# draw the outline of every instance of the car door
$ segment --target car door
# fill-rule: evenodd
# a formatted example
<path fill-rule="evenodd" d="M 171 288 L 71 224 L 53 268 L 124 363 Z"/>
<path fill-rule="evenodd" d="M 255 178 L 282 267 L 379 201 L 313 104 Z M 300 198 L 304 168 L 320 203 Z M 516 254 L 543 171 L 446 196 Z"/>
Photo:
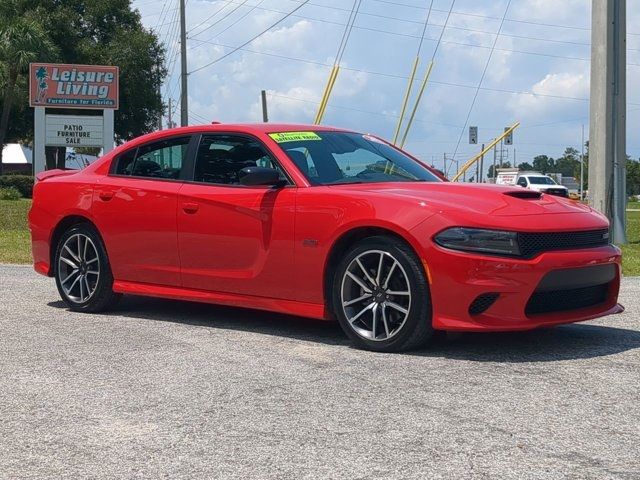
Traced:
<path fill-rule="evenodd" d="M 160 285 L 179 286 L 181 282 L 176 229 L 177 194 L 183 180 L 191 135 L 181 135 L 141 145 L 125 151 L 114 159 L 109 175 L 102 178 L 95 186 L 92 208 L 97 225 L 105 243 L 115 279 L 120 280 Z"/>
<path fill-rule="evenodd" d="M 180 188 L 178 202 L 178 238 L 183 286 L 200 290 L 280 298 L 292 298 L 294 258 L 293 247 L 296 189 L 292 182 L 282 173 L 286 186 L 240 186 L 238 172 L 249 165 L 279 168 L 273 155 L 255 138 L 236 134 L 203 134 L 200 139 L 195 158 L 193 181 L 187 182 Z"/>

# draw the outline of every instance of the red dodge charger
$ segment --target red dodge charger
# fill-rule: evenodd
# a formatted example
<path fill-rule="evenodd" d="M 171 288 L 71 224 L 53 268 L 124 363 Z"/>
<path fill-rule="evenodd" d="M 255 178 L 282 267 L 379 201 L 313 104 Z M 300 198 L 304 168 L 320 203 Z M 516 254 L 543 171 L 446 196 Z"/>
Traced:
<path fill-rule="evenodd" d="M 400 351 L 423 345 L 436 330 L 499 331 L 520 330 L 585 320 L 623 311 L 617 301 L 620 279 L 620 250 L 610 243 L 608 219 L 584 204 L 516 187 L 449 183 L 415 158 L 374 136 L 339 129 L 304 125 L 226 125 L 218 124 L 161 131 L 127 142 L 81 171 L 52 170 L 39 175 L 29 216 L 35 271 L 55 278 L 60 295 L 72 310 L 94 312 L 110 308 L 122 294 L 145 295 L 262 309 L 323 319 L 337 319 L 347 335 L 359 346 L 378 351 Z"/>

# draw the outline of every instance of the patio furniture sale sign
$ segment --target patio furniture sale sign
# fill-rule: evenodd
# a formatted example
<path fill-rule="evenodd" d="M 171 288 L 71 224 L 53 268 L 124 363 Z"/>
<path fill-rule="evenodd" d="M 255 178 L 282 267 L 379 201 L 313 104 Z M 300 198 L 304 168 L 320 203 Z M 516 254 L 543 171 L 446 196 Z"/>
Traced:
<path fill-rule="evenodd" d="M 30 83 L 30 107 L 109 109 L 119 109 L 119 91 L 118 66 L 77 65 L 42 63 L 31 63 L 29 75 Z"/>

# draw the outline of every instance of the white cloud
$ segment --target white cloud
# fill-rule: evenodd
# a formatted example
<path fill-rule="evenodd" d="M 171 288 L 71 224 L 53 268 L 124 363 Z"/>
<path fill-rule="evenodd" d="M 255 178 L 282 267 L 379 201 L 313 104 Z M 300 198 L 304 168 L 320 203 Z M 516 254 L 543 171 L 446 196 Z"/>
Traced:
<path fill-rule="evenodd" d="M 585 73 L 569 72 L 564 72 L 560 73 L 550 73 L 533 85 L 530 89 L 531 93 L 514 97 L 508 105 L 514 112 L 525 115 L 529 117 L 539 117 L 542 115 L 550 115 L 555 111 L 562 110 L 566 111 L 568 102 L 576 103 L 576 100 L 567 100 L 556 97 L 568 97 L 573 99 L 588 98 L 589 94 L 589 79 Z"/>

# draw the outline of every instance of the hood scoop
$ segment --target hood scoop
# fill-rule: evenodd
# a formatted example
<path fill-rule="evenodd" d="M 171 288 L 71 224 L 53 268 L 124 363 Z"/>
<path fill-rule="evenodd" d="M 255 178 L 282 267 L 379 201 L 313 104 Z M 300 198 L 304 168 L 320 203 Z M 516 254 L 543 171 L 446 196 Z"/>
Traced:
<path fill-rule="evenodd" d="M 512 197 L 517 198 L 528 200 L 536 200 L 541 198 L 542 194 L 541 192 L 530 190 L 522 189 L 521 191 L 517 190 L 506 192 L 504 194 Z"/>

